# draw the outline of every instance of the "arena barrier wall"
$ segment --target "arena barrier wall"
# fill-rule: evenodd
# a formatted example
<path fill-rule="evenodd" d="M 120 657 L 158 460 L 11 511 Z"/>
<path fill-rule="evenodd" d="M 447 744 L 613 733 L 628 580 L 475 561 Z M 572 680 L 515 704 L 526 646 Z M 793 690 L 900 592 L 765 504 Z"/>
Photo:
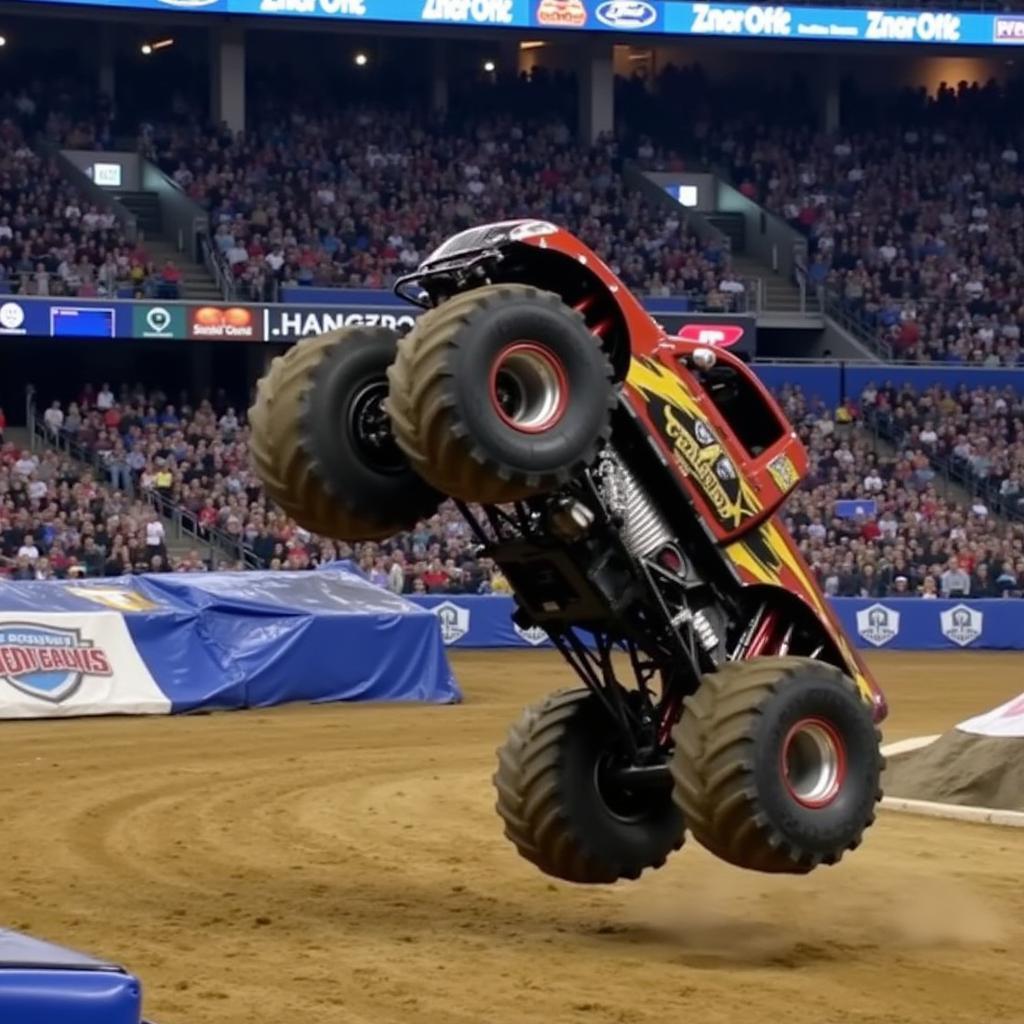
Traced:
<path fill-rule="evenodd" d="M 159 714 L 269 706 L 294 701 L 412 700 L 440 703 L 460 700 L 434 616 L 343 568 L 318 573 L 170 574 L 92 580 L 0 583 L 0 719 L 110 714 Z"/>
<path fill-rule="evenodd" d="M 897 365 L 889 364 L 868 365 L 839 362 L 824 364 L 754 362 L 753 368 L 758 377 L 769 387 L 775 389 L 787 385 L 799 385 L 808 398 L 820 398 L 830 409 L 848 396 L 856 401 L 869 382 L 879 386 L 888 383 L 898 387 L 908 385 L 918 392 L 936 385 L 953 390 L 965 385 L 969 388 L 1012 387 L 1019 392 L 1024 390 L 1024 370 L 1011 368 L 993 368 L 948 364 Z"/>
<path fill-rule="evenodd" d="M 140 1024 L 142 1009 L 142 990 L 139 980 L 117 966 L 11 931 L 0 929 L 0 1020 L 12 1024 Z"/>
<path fill-rule="evenodd" d="M 964 648 L 975 650 L 1024 650 L 1024 601 L 1009 599 L 964 601 L 912 598 L 878 600 L 837 598 L 832 603 L 844 627 L 859 647 L 868 649 L 911 650 L 954 650 Z M 550 647 L 550 643 L 540 630 L 523 630 L 512 624 L 513 598 L 506 596 L 455 596 L 449 597 L 426 595 L 412 598 L 416 603 L 433 611 L 440 621 L 442 639 L 447 646 L 467 648 Z"/>

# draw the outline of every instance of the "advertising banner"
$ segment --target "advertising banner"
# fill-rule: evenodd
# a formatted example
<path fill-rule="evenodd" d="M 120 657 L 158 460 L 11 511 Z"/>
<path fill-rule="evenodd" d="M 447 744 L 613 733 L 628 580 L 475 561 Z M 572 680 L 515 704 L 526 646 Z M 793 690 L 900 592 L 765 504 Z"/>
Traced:
<path fill-rule="evenodd" d="M 266 17 L 309 18 L 348 22 L 385 22 L 414 26 L 431 25 L 651 34 L 680 37 L 690 36 L 931 45 L 1024 45 L 1024 14 L 929 10 L 869 9 L 689 2 L 682 0 L 20 0 L 24 4 L 72 4 L 114 9 L 133 8 L 199 16 L 233 14 Z"/>
<path fill-rule="evenodd" d="M 838 597 L 831 602 L 845 629 L 859 648 L 894 650 L 1024 650 L 1024 601 L 1011 599 L 963 601 L 914 598 L 868 600 Z M 412 597 L 413 602 L 431 610 L 439 619 L 442 639 L 446 646 L 478 648 L 527 647 L 551 647 L 541 630 L 523 630 L 512 623 L 513 599 L 506 596 L 428 595 Z"/>
<path fill-rule="evenodd" d="M 0 338 L 42 338 L 252 342 L 292 342 L 351 325 L 382 326 L 406 334 L 423 310 L 386 293 L 334 291 L 335 304 L 245 304 L 51 299 L 36 297 L 9 297 L 0 301 Z M 752 355 L 755 351 L 756 321 L 752 316 L 660 312 L 674 306 L 669 300 L 651 300 L 652 314 L 668 332 L 708 346 L 719 345 Z"/>
<path fill-rule="evenodd" d="M 405 333 L 412 327 L 421 310 L 406 303 L 391 308 L 379 306 L 266 306 L 263 311 L 263 338 L 268 341 L 293 341 L 349 326 L 379 326 Z"/>
<path fill-rule="evenodd" d="M 26 718 L 124 713 L 133 714 L 167 714 L 172 702 L 162 693 L 131 639 L 123 617 L 113 612 L 58 613 L 40 612 L 0 613 L 0 718 Z"/>

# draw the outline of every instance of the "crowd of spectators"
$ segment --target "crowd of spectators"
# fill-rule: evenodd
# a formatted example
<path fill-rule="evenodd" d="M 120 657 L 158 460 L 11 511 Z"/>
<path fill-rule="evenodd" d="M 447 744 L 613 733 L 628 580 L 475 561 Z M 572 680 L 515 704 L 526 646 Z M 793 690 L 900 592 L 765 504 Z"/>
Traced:
<path fill-rule="evenodd" d="M 14 575 L 199 570 L 211 566 L 193 551 L 179 559 L 169 556 L 158 507 L 186 512 L 208 551 L 236 551 L 228 565 L 299 571 L 351 558 L 377 583 L 401 593 L 506 593 L 508 582 L 491 562 L 479 556 L 466 524 L 449 504 L 409 533 L 378 544 L 349 545 L 311 536 L 272 505 L 249 467 L 245 415 L 222 393 L 196 404 L 142 388 L 85 387 L 74 402 L 49 406 L 41 417 L 53 441 L 95 460 L 96 472 L 83 474 L 63 455 L 26 453 L 5 447 L 0 485 L 0 552 Z M 885 384 L 866 388 L 860 397 L 833 409 L 796 387 L 783 387 L 778 396 L 811 453 L 810 475 L 785 508 L 786 522 L 826 592 L 841 596 L 1024 596 L 1024 518 L 1015 514 L 1024 504 L 1024 447 L 1017 449 L 1015 426 L 1024 421 L 1024 399 L 1005 391 L 915 392 Z M 946 452 L 1000 482 L 994 497 L 957 498 L 935 466 Z M 878 442 L 879 431 L 896 444 L 892 454 Z M 958 452 L 965 440 L 978 451 Z M 220 568 L 225 554 L 212 557 Z"/>
<path fill-rule="evenodd" d="M 11 119 L 0 120 L 0 293 L 41 296 L 177 298 L 179 274 L 174 266 L 154 267 L 141 236 L 131 242 L 114 214 L 88 202 L 68 184 L 56 162 L 29 147 L 18 125 Z"/>
<path fill-rule="evenodd" d="M 1024 400 L 1010 387 L 970 388 L 964 385 L 952 391 L 936 386 L 920 391 L 888 385 L 882 389 L 870 388 L 862 398 L 865 414 L 878 429 L 901 447 L 923 452 L 931 461 L 962 481 L 969 490 L 979 493 L 994 509 L 1011 519 L 1024 519 Z"/>
<path fill-rule="evenodd" d="M 827 594 L 842 596 L 879 597 L 893 596 L 954 597 L 1024 596 L 1024 522 L 1001 519 L 980 495 L 968 499 L 949 490 L 933 459 L 934 453 L 915 433 L 898 436 L 893 455 L 877 444 L 877 434 L 863 426 L 865 419 L 874 427 L 876 410 L 909 401 L 907 389 L 870 385 L 858 401 L 846 401 L 834 411 L 808 398 L 797 388 L 784 388 L 779 397 L 810 452 L 810 476 L 790 499 L 785 511 L 787 523 Z M 931 421 L 942 431 L 956 428 L 937 411 Z"/>
<path fill-rule="evenodd" d="M 933 97 L 920 90 L 874 100 L 864 95 L 849 96 L 844 106 L 844 128 L 829 135 L 814 128 L 822 115 L 803 97 L 778 94 L 773 116 L 755 99 L 744 114 L 731 113 L 727 90 L 707 107 L 695 102 L 695 123 L 687 131 L 688 155 L 667 145 L 667 137 L 638 139 L 635 152 L 646 167 L 670 169 L 686 165 L 687 158 L 722 169 L 742 192 L 807 236 L 810 253 L 806 276 L 812 287 L 824 290 L 892 356 L 906 360 L 1018 365 L 1024 362 L 1020 325 L 1024 315 L 1024 207 L 1021 203 L 1024 139 L 1019 124 L 1020 86 L 943 85 Z M 696 69 L 667 69 L 659 80 L 659 96 L 653 106 L 675 107 L 681 89 L 712 97 L 716 96 Z"/>
<path fill-rule="evenodd" d="M 68 458 L 50 449 L 35 453 L 5 443 L 0 450 L 0 573 L 15 580 L 75 579 L 90 576 L 115 576 L 133 572 L 163 572 L 169 569 L 164 525 L 160 517 L 139 497 L 133 497 L 102 482 Z M 200 564 L 197 552 L 180 560 L 183 572 Z"/>
<path fill-rule="evenodd" d="M 524 217 L 548 218 L 573 230 L 640 294 L 687 297 L 694 308 L 734 309 L 743 284 L 730 273 L 728 253 L 718 245 L 702 246 L 686 228 L 682 214 L 656 208 L 624 182 L 616 141 L 608 137 L 589 148 L 579 145 L 569 124 L 559 118 L 498 113 L 453 114 L 444 121 L 405 109 L 352 105 L 322 116 L 273 109 L 252 114 L 253 130 L 237 135 L 195 124 L 148 127 L 142 141 L 143 152 L 157 160 L 186 192 L 211 212 L 214 247 L 241 296 L 268 300 L 286 286 L 386 288 L 414 268 L 449 235 L 477 223 Z M 530 82 L 515 80 L 512 88 L 530 90 Z"/>

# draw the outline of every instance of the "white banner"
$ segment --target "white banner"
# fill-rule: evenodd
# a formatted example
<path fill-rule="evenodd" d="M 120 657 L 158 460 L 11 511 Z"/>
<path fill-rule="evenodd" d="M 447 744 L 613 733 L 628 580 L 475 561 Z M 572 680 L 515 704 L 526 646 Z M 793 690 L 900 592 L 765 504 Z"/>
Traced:
<path fill-rule="evenodd" d="M 961 731 L 991 737 L 1024 737 L 1024 693 L 990 712 L 971 718 L 956 727 Z"/>
<path fill-rule="evenodd" d="M 0 616 L 0 719 L 65 717 L 114 714 L 170 714 L 171 703 L 158 687 L 134 645 L 122 616 L 114 612 L 78 613 L 7 613 Z"/>

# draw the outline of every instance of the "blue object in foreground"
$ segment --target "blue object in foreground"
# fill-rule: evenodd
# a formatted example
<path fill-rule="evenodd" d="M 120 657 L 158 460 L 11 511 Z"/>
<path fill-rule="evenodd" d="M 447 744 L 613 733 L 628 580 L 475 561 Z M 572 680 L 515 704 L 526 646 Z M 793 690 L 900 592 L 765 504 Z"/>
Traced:
<path fill-rule="evenodd" d="M 11 1024 L 140 1024 L 142 1009 L 142 991 L 140 981 L 117 965 L 95 959 L 19 933 L 0 929 L 0 1021 Z"/>

